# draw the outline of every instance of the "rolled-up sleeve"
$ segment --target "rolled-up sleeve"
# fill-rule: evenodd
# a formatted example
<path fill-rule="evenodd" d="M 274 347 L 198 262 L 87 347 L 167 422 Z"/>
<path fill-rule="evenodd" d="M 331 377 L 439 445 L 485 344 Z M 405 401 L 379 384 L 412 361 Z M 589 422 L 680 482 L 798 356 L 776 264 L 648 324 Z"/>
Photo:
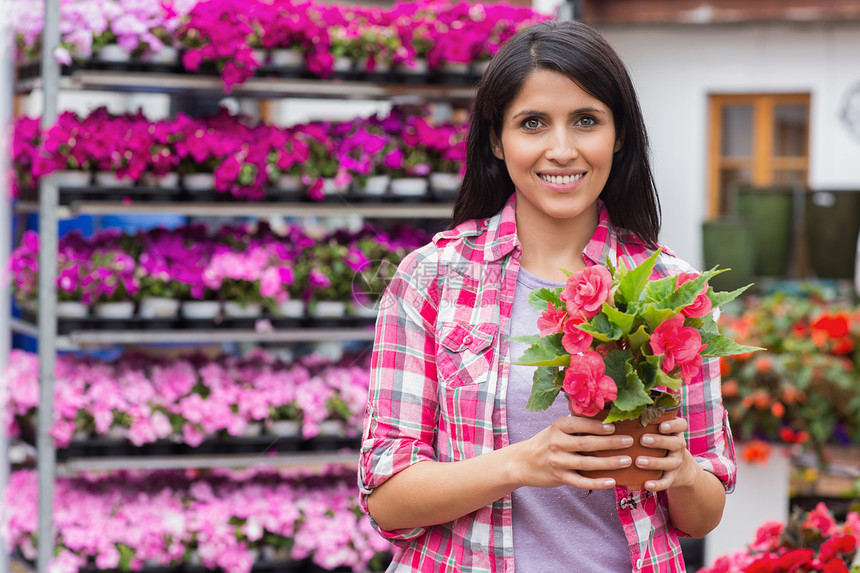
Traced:
<path fill-rule="evenodd" d="M 435 325 L 437 313 L 437 258 L 435 246 L 429 245 L 405 257 L 383 296 L 376 324 L 370 371 L 370 384 L 361 445 L 359 472 L 360 505 L 367 514 L 367 498 L 374 489 L 402 470 L 420 461 L 436 460 L 436 437 L 439 411 L 437 386 Z M 374 527 L 385 537 L 393 541 L 412 539 L 424 533 L 423 528 L 385 532 L 370 517 Z"/>
<path fill-rule="evenodd" d="M 688 449 L 702 468 L 716 475 L 723 484 L 727 492 L 733 491 L 736 483 L 737 469 L 735 451 L 727 414 L 722 403 L 719 359 L 713 358 L 704 360 L 701 377 L 696 377 L 688 387 L 685 403 L 690 405 L 688 413 Z"/>

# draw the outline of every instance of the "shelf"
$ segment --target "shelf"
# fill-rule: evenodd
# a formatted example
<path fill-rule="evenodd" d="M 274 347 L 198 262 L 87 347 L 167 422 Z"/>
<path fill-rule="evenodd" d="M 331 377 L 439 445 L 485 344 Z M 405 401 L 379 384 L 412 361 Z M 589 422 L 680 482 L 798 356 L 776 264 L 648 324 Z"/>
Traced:
<path fill-rule="evenodd" d="M 79 458 L 58 463 L 57 474 L 63 476 L 69 476 L 82 471 L 153 470 L 198 468 L 203 469 L 231 467 L 251 467 L 263 465 L 273 467 L 301 470 L 314 473 L 318 473 L 333 465 L 351 466 L 357 467 L 360 455 L 356 452 L 312 452 L 296 454 L 282 454 L 270 455 L 265 453 L 246 455 L 194 455 L 172 456 L 133 456 L 90 458 Z"/>
<path fill-rule="evenodd" d="M 230 96 L 261 97 L 276 97 L 369 100 L 390 100 L 402 103 L 418 103 L 424 101 L 470 102 L 474 99 L 478 77 L 470 74 L 431 73 L 427 74 L 356 72 L 335 72 L 329 79 L 321 79 L 299 69 L 261 67 L 255 75 L 226 93 L 220 76 L 204 73 L 187 73 L 179 66 L 140 63 L 114 64 L 91 62 L 63 67 L 59 86 L 60 90 L 91 90 L 125 92 L 161 93 L 192 96 L 203 93 Z M 40 64 L 33 63 L 18 67 L 17 93 L 26 93 L 41 87 Z"/>
<path fill-rule="evenodd" d="M 58 319 L 57 346 L 59 350 L 74 350 L 86 346 L 126 344 L 193 344 L 242 342 L 279 343 L 349 341 L 372 341 L 374 336 L 373 318 L 350 317 L 343 319 L 285 319 L 264 316 L 257 319 L 225 319 L 219 324 L 213 320 L 199 321 L 178 320 L 112 319 Z M 35 337 L 39 334 L 33 316 L 25 319 L 11 318 L 10 323 L 12 330 Z"/>
<path fill-rule="evenodd" d="M 62 205 L 56 210 L 59 219 L 70 219 L 79 215 L 168 214 L 205 217 L 210 216 L 234 216 L 249 217 L 264 214 L 291 217 L 321 217 L 357 215 L 365 218 L 384 219 L 451 219 L 452 209 L 449 203 L 392 201 L 388 203 L 353 202 L 346 197 L 339 202 L 302 203 L 233 201 L 215 202 L 155 202 L 139 201 L 135 202 L 107 201 L 72 201 L 67 205 Z M 15 204 L 15 211 L 23 214 L 38 213 L 38 202 L 20 201 Z"/>

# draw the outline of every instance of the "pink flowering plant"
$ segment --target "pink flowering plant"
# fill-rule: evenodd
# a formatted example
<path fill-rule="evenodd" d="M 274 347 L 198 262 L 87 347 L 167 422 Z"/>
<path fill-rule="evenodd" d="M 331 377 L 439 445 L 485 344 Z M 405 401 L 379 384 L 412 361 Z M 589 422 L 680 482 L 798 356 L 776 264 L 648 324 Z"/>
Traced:
<path fill-rule="evenodd" d="M 538 289 L 529 294 L 530 305 L 542 313 L 537 322 L 540 334 L 513 338 L 530 345 L 516 363 L 537 367 L 527 408 L 534 411 L 548 408 L 562 389 L 569 399 L 572 412 L 593 417 L 608 408 L 607 422 L 639 418 L 643 425 L 647 425 L 678 403 L 682 384 L 690 382 L 699 372 L 704 359 L 754 351 L 758 347 L 742 346 L 719 333 L 713 311 L 735 298 L 748 287 L 729 292 L 715 292 L 708 284 L 708 278 L 725 271 L 713 269 L 702 274 L 686 273 L 655 280 L 650 279 L 660 250 L 631 270 L 624 265 L 592 266 L 571 274 L 563 287 Z"/>
<path fill-rule="evenodd" d="M 823 502 L 819 502 L 813 510 L 805 511 L 795 506 L 787 523 L 777 520 L 766 521 L 757 529 L 754 539 L 743 549 L 719 557 L 709 566 L 702 569 L 698 573 L 779 573 L 783 572 L 808 573 L 817 572 L 840 573 L 860 573 L 858 554 L 860 546 L 860 514 L 855 503 L 852 509 L 845 514 L 844 520 L 839 520 Z"/>

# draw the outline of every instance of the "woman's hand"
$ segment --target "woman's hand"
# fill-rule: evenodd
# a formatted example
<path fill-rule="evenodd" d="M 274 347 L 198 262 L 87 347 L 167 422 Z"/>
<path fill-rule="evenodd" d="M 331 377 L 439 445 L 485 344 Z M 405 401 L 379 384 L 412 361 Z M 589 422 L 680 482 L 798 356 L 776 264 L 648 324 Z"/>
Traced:
<path fill-rule="evenodd" d="M 615 480 L 606 478 L 586 478 L 577 472 L 581 470 L 607 470 L 628 467 L 633 462 L 629 456 L 621 455 L 602 457 L 591 456 L 586 453 L 602 450 L 616 450 L 630 447 L 634 443 L 630 436 L 614 435 L 614 425 L 579 416 L 566 416 L 556 419 L 550 426 L 529 439 L 513 445 L 520 450 L 519 461 L 521 485 L 540 487 L 555 487 L 561 485 L 569 485 L 582 489 L 602 490 L 615 487 Z"/>
<path fill-rule="evenodd" d="M 634 462 L 638 468 L 653 470 L 662 470 L 663 474 L 660 479 L 646 481 L 644 485 L 646 490 L 655 491 L 663 491 L 675 486 L 692 485 L 696 478 L 697 465 L 691 455 L 687 452 L 685 434 L 688 425 L 685 418 L 679 417 L 661 423 L 658 428 L 659 434 L 644 434 L 640 439 L 642 445 L 651 448 L 666 449 L 666 457 L 639 456 Z"/>

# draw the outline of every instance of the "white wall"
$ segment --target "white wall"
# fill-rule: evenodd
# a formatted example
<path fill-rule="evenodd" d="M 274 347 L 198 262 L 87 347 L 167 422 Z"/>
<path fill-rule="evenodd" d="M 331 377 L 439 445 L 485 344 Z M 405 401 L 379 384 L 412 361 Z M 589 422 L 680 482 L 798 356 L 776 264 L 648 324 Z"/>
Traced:
<path fill-rule="evenodd" d="M 652 142 L 655 175 L 663 206 L 664 223 L 661 241 L 696 266 L 701 266 L 700 224 L 707 216 L 707 97 L 715 93 L 768 93 L 807 92 L 811 94 L 810 187 L 818 189 L 860 189 L 860 136 L 852 136 L 842 123 L 839 116 L 850 88 L 860 83 L 860 23 L 836 24 L 800 24 L 781 23 L 757 25 L 636 27 L 603 27 L 602 32 L 629 66 L 637 87 Z"/>

